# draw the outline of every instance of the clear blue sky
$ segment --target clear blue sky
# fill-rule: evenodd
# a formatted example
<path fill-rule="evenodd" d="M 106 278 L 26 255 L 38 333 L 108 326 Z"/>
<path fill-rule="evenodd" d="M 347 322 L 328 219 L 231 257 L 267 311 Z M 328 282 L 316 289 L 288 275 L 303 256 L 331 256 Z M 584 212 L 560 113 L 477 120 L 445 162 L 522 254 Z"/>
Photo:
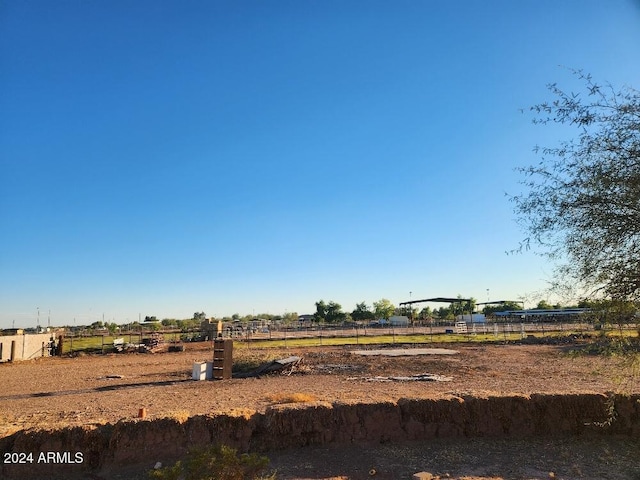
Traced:
<path fill-rule="evenodd" d="M 42 325 L 51 311 L 51 324 L 89 323 L 103 318 L 122 323 L 152 314 L 160 318 L 189 318 L 198 310 L 210 316 L 259 313 L 313 312 L 316 300 L 337 301 L 349 312 L 360 301 L 371 303 L 384 297 L 396 303 L 413 298 L 464 295 L 484 300 L 527 297 L 544 288 L 553 269 L 534 254 L 506 256 L 522 237 L 505 194 L 520 192 L 515 167 L 537 162 L 531 147 L 561 139 L 560 131 L 539 130 L 518 110 L 550 98 L 545 85 L 554 81 L 569 90 L 578 85 L 565 66 L 589 71 L 597 80 L 640 87 L 640 2 L 634 1 L 271 1 L 8 1 L 0 3 L 0 327 L 35 326 L 38 308 Z"/>

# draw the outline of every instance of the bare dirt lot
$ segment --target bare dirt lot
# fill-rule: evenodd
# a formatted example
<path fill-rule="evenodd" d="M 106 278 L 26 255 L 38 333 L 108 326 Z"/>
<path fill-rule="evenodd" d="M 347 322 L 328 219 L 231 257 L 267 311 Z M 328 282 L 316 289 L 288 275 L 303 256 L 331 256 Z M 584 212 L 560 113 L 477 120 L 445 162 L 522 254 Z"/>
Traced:
<path fill-rule="evenodd" d="M 296 355 L 302 357 L 302 363 L 292 372 L 220 381 L 192 381 L 191 374 L 193 362 L 211 360 L 211 347 L 207 344 L 188 344 L 185 352 L 146 354 L 116 354 L 49 359 L 0 365 L 0 438 L 20 430 L 110 423 L 136 418 L 141 408 L 146 409 L 148 419 L 168 417 L 177 418 L 216 413 L 263 411 L 298 394 L 303 400 L 351 403 L 395 402 L 402 398 L 440 398 L 460 395 L 480 397 L 540 393 L 600 393 L 614 391 L 637 393 L 639 389 L 624 360 L 619 358 L 586 356 L 576 358 L 566 353 L 566 347 L 539 345 L 455 345 L 456 355 L 389 356 L 355 356 L 353 347 L 325 347 L 278 349 L 234 349 L 234 365 L 248 370 L 264 361 Z M 410 473 L 425 470 L 440 474 L 490 476 L 497 478 L 640 478 L 636 459 L 640 450 L 636 439 L 612 438 L 589 439 L 449 440 L 435 444 L 413 443 L 372 447 L 318 447 L 268 454 L 282 478 L 319 478 L 342 475 L 352 478 L 410 478 Z M 405 377 L 427 373 L 449 377 L 451 381 L 373 381 L 373 377 Z"/>

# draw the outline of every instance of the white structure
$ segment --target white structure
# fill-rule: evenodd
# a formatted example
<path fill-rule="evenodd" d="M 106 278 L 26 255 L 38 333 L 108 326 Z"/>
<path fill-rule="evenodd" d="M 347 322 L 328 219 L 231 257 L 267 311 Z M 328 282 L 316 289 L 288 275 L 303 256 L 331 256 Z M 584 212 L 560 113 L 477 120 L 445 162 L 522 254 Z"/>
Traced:
<path fill-rule="evenodd" d="M 192 379 L 195 380 L 213 380 L 213 362 L 208 361 L 206 362 L 194 362 L 193 366 Z"/>
<path fill-rule="evenodd" d="M 403 327 L 407 327 L 409 324 L 409 320 L 407 316 L 391 316 L 389 319 L 389 324 L 392 326 Z"/>
<path fill-rule="evenodd" d="M 467 323 L 464 321 L 457 321 L 455 325 L 457 335 L 458 334 L 467 334 L 468 332 Z"/>
<path fill-rule="evenodd" d="M 456 322 L 463 322 L 475 324 L 486 324 L 486 318 L 484 314 L 479 314 L 476 313 L 472 314 L 465 314 L 456 316 Z"/>
<path fill-rule="evenodd" d="M 54 346 L 58 344 L 55 335 L 51 333 L 42 333 L 40 334 L 31 334 L 9 335 L 0 336 L 0 362 L 27 360 L 37 358 L 50 356 L 53 354 L 52 349 L 52 341 Z"/>

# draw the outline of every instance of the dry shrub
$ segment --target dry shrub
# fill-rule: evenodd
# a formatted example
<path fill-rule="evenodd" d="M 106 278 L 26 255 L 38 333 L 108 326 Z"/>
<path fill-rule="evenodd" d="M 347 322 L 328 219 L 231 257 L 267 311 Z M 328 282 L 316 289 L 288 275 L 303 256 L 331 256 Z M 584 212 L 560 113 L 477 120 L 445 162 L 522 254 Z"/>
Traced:
<path fill-rule="evenodd" d="M 318 399 L 313 394 L 303 393 L 277 393 L 275 394 L 271 394 L 266 397 L 267 401 L 268 401 L 274 404 L 299 403 L 315 402 Z"/>
<path fill-rule="evenodd" d="M 155 469 L 149 472 L 149 478 L 164 480 L 275 480 L 275 473 L 265 476 L 264 475 L 269 463 L 269 459 L 255 454 L 238 454 L 237 450 L 224 445 L 215 445 L 208 448 L 192 449 L 186 458 L 169 467 Z"/>

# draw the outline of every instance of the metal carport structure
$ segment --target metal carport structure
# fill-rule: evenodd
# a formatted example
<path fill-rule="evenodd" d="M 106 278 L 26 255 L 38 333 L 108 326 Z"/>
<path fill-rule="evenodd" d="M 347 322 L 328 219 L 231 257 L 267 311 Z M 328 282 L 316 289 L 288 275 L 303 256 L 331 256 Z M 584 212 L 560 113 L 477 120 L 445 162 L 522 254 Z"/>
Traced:
<path fill-rule="evenodd" d="M 441 303 L 448 303 L 450 304 L 455 303 L 459 303 L 461 304 L 466 302 L 469 309 L 469 313 L 472 314 L 472 299 L 461 298 L 435 297 L 433 298 L 417 300 L 412 300 L 404 302 L 399 303 L 399 306 L 411 305 L 415 303 L 424 303 L 428 302 Z M 410 310 L 411 313 L 411 307 Z"/>

